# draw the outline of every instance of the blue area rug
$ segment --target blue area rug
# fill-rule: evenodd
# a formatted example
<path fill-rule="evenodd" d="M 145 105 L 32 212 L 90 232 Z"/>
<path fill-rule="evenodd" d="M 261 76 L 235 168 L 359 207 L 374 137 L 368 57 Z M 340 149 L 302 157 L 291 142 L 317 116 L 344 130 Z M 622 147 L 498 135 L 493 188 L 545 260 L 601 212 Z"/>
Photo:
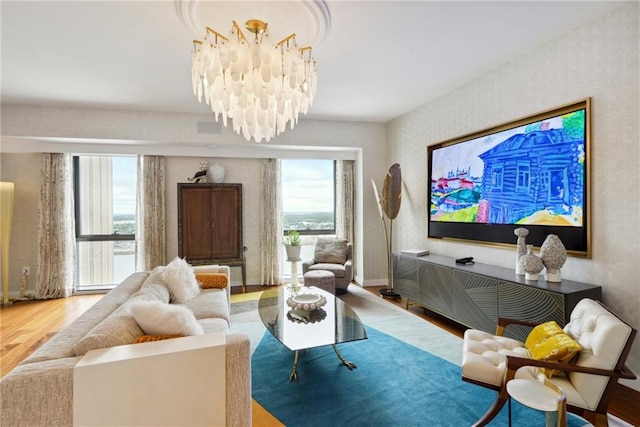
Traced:
<path fill-rule="evenodd" d="M 338 360 L 331 346 L 313 349 L 300 353 L 298 368 L 299 382 L 288 382 L 293 363 L 293 353 L 266 332 L 252 357 L 252 376 L 253 398 L 287 426 L 470 426 L 490 407 L 495 397 L 495 392 L 462 381 L 460 367 L 447 361 L 367 326 L 368 340 L 342 344 L 338 346 L 343 356 L 358 365 L 352 372 Z M 517 427 L 538 427 L 545 425 L 545 414 L 525 407 L 513 400 L 512 407 L 513 425 Z M 508 409 L 506 404 L 491 426 L 508 426 Z M 569 427 L 580 427 L 588 423 L 570 413 L 568 420 Z"/>

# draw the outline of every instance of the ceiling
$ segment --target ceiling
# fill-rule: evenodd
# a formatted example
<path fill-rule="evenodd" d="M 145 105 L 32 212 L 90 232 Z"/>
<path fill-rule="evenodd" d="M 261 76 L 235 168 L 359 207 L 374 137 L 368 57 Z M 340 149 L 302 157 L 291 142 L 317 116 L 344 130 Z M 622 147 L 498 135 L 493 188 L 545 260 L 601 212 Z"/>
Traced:
<path fill-rule="evenodd" d="M 1 1 L 1 100 L 3 104 L 33 104 L 166 112 L 208 113 L 208 106 L 198 103 L 191 89 L 191 63 L 192 39 L 202 39 L 206 25 L 226 35 L 234 19 L 242 26 L 246 20 L 256 18 L 268 22 L 271 38 L 277 41 L 295 31 L 299 46 L 312 45 L 319 79 L 317 94 L 307 118 L 353 121 L 386 122 L 407 112 L 619 6 L 619 2 L 573 1 L 510 1 L 317 1 L 310 0 L 226 2 L 199 0 L 113 1 Z"/>

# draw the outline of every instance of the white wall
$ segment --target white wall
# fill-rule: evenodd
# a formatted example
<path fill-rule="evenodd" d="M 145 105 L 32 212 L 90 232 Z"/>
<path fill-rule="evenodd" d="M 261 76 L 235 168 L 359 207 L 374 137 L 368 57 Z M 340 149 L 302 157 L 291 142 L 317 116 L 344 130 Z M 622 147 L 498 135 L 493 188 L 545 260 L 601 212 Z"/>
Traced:
<path fill-rule="evenodd" d="M 640 220 L 639 81 L 638 52 L 640 39 L 638 29 L 639 13 L 637 3 L 622 8 L 520 57 L 388 124 L 388 143 L 393 153 L 392 158 L 401 165 L 406 190 L 397 223 L 397 247 L 427 247 L 433 252 L 455 257 L 472 256 L 479 262 L 514 268 L 514 250 L 428 239 L 426 221 L 427 204 L 426 147 L 444 140 L 483 129 L 588 97 L 592 98 L 591 176 L 592 182 L 592 259 L 569 258 L 562 270 L 563 277 L 602 286 L 604 302 L 633 326 L 640 329 Z M 628 363 L 636 373 L 640 373 L 640 342 L 636 340 Z M 640 390 L 640 381 L 634 381 L 633 387 Z"/>
<path fill-rule="evenodd" d="M 39 152 L 52 152 L 132 154 L 157 154 L 166 156 L 167 218 L 166 237 L 167 261 L 177 255 L 177 183 L 186 181 L 198 168 L 201 161 L 220 162 L 227 170 L 225 181 L 243 183 L 243 201 L 244 243 L 247 248 L 247 284 L 259 284 L 260 273 L 259 216 L 260 158 L 277 157 L 355 159 L 358 171 L 356 197 L 360 214 L 357 220 L 357 242 L 361 255 L 357 262 L 357 282 L 370 286 L 386 280 L 384 239 L 370 182 L 373 177 L 380 183 L 388 167 L 385 157 L 385 124 L 301 120 L 294 130 L 289 130 L 277 138 L 278 145 L 249 143 L 224 127 L 218 134 L 200 134 L 197 130 L 198 121 L 213 122 L 212 116 L 35 106 L 2 105 L 2 158 L 0 164 L 0 179 L 16 182 L 16 203 L 14 218 L 32 218 L 31 224 L 14 224 L 11 242 L 10 263 L 10 292 L 12 297 L 18 295 L 22 265 L 31 265 L 30 290 L 36 282 L 37 249 L 37 214 L 40 160 Z M 240 284 L 240 269 L 232 269 L 233 284 Z M 26 197 L 35 190 L 35 197 Z"/>

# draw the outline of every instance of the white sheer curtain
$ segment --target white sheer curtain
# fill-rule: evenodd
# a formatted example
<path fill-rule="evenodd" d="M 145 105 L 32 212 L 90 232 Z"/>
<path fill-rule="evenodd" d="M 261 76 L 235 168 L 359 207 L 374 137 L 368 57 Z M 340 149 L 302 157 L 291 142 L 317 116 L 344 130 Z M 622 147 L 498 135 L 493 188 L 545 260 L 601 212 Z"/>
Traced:
<path fill-rule="evenodd" d="M 261 214 L 260 218 L 261 254 L 261 284 L 266 285 L 279 285 L 283 283 L 283 279 L 281 269 L 281 255 L 282 233 L 283 228 L 282 221 L 281 171 L 281 163 L 279 159 L 263 159 L 262 168 L 261 193 Z"/>
<path fill-rule="evenodd" d="M 136 224 L 136 271 L 151 271 L 155 266 L 166 264 L 165 228 L 165 162 L 163 156 L 138 156 L 138 170 Z"/>
<path fill-rule="evenodd" d="M 71 296 L 75 289 L 75 233 L 72 154 L 46 153 L 41 156 L 41 181 L 38 217 L 38 259 L 36 293 L 37 299 L 65 298 Z"/>

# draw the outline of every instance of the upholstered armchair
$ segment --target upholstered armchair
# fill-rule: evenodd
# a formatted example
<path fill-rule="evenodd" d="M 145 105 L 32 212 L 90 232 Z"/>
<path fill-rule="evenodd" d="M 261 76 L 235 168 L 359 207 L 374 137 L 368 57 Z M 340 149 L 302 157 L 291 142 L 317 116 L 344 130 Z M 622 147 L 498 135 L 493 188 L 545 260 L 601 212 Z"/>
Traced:
<path fill-rule="evenodd" d="M 462 380 L 498 391 L 493 405 L 474 425 L 481 426 L 487 425 L 501 410 L 508 398 L 506 384 L 513 378 L 535 379 L 546 368 L 561 373 L 550 378 L 566 393 L 567 409 L 589 421 L 597 427 L 607 425 L 607 406 L 620 378 L 635 379 L 635 374 L 628 369 L 625 363 L 637 331 L 624 322 L 598 301 L 583 299 L 574 308 L 570 316 L 570 322 L 564 326 L 562 331 L 582 347 L 571 363 L 558 361 L 533 359 L 525 343 L 502 336 L 505 328 L 512 323 L 535 327 L 534 323 L 499 318 L 496 335 L 473 329 L 467 330 L 464 335 L 462 369 Z"/>
<path fill-rule="evenodd" d="M 302 265 L 303 274 L 309 271 L 320 270 L 330 271 L 335 277 L 335 288 L 336 294 L 343 294 L 347 292 L 348 286 L 353 279 L 352 256 L 352 245 L 347 240 L 334 238 L 318 238 L 317 242 L 315 246 L 313 259 L 304 261 Z"/>

